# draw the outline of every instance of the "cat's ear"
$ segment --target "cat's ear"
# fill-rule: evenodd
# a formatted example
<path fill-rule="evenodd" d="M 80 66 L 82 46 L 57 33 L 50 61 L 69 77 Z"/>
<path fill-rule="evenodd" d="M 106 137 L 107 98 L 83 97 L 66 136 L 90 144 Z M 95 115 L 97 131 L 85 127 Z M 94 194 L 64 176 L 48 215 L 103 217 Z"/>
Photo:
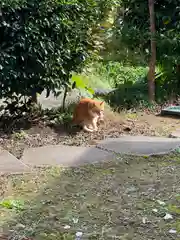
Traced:
<path fill-rule="evenodd" d="M 104 101 L 100 102 L 100 105 L 103 105 L 104 103 Z"/>
<path fill-rule="evenodd" d="M 95 106 L 96 104 L 93 102 L 88 102 L 88 107 L 91 108 Z"/>

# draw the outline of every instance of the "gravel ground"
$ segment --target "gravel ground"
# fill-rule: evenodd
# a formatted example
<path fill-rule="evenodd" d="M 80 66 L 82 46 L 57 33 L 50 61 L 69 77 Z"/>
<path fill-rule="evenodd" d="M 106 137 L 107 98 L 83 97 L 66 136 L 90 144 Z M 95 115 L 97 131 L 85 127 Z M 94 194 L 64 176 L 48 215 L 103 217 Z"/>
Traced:
<path fill-rule="evenodd" d="M 152 136 L 156 135 L 156 129 L 152 127 L 149 123 L 145 122 L 140 122 L 133 120 L 124 121 L 118 117 L 111 116 L 107 116 L 105 122 L 99 126 L 99 131 L 94 133 L 86 133 L 78 129 L 71 129 L 66 126 L 60 126 L 53 127 L 48 126 L 43 122 L 39 122 L 27 129 L 23 129 L 16 131 L 12 134 L 4 134 L 2 130 L 0 141 L 0 146 L 9 151 L 18 158 L 22 157 L 23 149 L 31 147 L 37 147 L 47 145 L 53 145 L 60 144 L 80 146 L 94 145 L 100 140 L 104 139 L 108 137 L 118 137 L 125 134 L 136 135 L 147 135 Z"/>

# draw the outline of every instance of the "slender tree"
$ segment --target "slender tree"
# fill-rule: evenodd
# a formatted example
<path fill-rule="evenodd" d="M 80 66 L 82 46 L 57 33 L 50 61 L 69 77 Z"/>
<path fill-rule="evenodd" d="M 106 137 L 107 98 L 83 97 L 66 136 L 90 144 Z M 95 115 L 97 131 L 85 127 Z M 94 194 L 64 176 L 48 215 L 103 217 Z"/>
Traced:
<path fill-rule="evenodd" d="M 155 74 L 156 56 L 156 41 L 155 36 L 156 32 L 155 25 L 155 21 L 154 4 L 154 0 L 148 0 L 149 11 L 150 19 L 150 25 L 151 43 L 151 54 L 149 62 L 148 82 L 149 97 L 149 101 L 152 102 L 155 100 Z"/>

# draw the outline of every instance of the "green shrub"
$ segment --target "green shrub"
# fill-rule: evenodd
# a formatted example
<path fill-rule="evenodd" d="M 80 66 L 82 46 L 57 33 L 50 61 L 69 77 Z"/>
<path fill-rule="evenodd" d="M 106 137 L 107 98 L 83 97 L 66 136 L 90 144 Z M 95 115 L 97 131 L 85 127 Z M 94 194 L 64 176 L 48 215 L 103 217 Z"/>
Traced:
<path fill-rule="evenodd" d="M 93 89 L 97 88 L 102 89 L 112 89 L 116 88 L 116 90 L 109 94 L 106 99 L 112 106 L 117 107 L 124 107 L 128 108 L 135 107 L 142 104 L 148 104 L 148 82 L 147 78 L 148 68 L 146 67 L 138 67 L 127 65 L 123 65 L 122 63 L 109 61 L 111 62 L 103 62 L 95 63 L 88 67 L 85 72 L 81 77 L 88 87 L 88 85 Z M 155 87 L 156 85 L 155 94 L 157 103 L 163 103 L 168 101 L 174 88 L 175 95 L 179 94 L 180 87 L 178 84 L 178 77 L 176 74 L 176 79 L 174 79 L 175 73 L 168 71 L 165 72 L 160 65 L 156 68 L 156 74 Z"/>
<path fill-rule="evenodd" d="M 166 99 L 168 95 L 178 95 L 180 87 L 179 86 L 179 79 L 180 69 L 178 70 L 180 63 L 180 43 L 179 39 L 180 25 L 180 9 L 177 0 L 166 0 L 162 1 L 158 0 L 154 1 L 155 7 L 156 37 L 156 61 L 158 65 L 160 64 L 163 70 L 163 76 L 160 77 L 157 84 L 160 91 L 156 91 L 158 98 L 159 102 L 161 98 Z M 122 50 L 127 49 L 127 52 L 136 52 L 140 56 L 144 56 L 145 62 L 149 61 L 151 51 L 150 50 L 149 18 L 148 1 L 136 0 L 136 4 L 134 0 L 122 0 L 121 3 L 121 8 L 119 9 L 119 13 L 117 23 L 114 29 L 114 38 L 116 41 L 116 45 L 121 47 L 125 46 L 126 47 Z M 126 9 L 125 13 L 122 9 Z M 117 50 L 118 53 L 118 47 Z"/>
<path fill-rule="evenodd" d="M 91 29 L 101 20 L 105 17 L 106 10 L 111 5 L 111 1 L 104 0 L 100 1 L 92 0 L 28 0 L 15 0 L 17 1 L 2 0 L 0 4 L 0 50 L 0 79 L 1 87 L 0 98 L 10 98 L 15 94 L 19 96 L 25 96 L 29 97 L 38 92 L 40 93 L 44 90 L 56 92 L 61 88 L 68 85 L 72 70 L 78 72 L 82 67 L 88 55 L 89 48 L 92 47 Z"/>
<path fill-rule="evenodd" d="M 96 62 L 90 65 L 88 65 L 81 76 L 87 81 L 87 85 L 93 89 L 97 88 L 102 89 L 113 89 L 119 85 L 121 83 L 135 82 L 140 77 L 145 76 L 147 72 L 147 68 L 143 67 L 136 67 L 123 65 L 122 63 L 109 61 L 110 62 Z"/>
<path fill-rule="evenodd" d="M 135 76 L 135 81 L 125 81 L 119 84 L 117 84 L 117 89 L 107 96 L 107 100 L 108 100 L 111 106 L 118 108 L 129 108 L 136 107 L 142 104 L 148 104 L 148 89 L 147 70 L 144 69 L 144 75 L 140 75 L 143 73 L 143 69 L 139 70 L 139 67 L 135 72 L 128 75 L 129 71 L 127 73 L 126 68 L 124 72 L 123 78 L 128 79 L 129 79 L 129 76 Z M 174 73 L 169 71 L 165 72 L 159 65 L 156 69 L 155 88 L 155 99 L 158 104 L 162 104 L 170 99 L 170 98 L 173 92 L 175 96 L 179 96 L 180 86 L 177 81 L 179 76 Z M 139 77 L 138 76 L 138 72 L 139 74 L 140 72 Z"/>
<path fill-rule="evenodd" d="M 172 99 L 173 96 L 174 100 L 178 98 L 180 94 L 180 74 L 176 69 L 175 72 L 173 68 L 168 68 L 165 70 L 164 71 L 164 66 L 160 65 L 159 65 L 157 69 L 156 82 L 156 100 L 158 103 L 161 102 L 168 101 L 169 99 L 173 100 Z"/>
<path fill-rule="evenodd" d="M 111 62 L 107 62 L 99 64 L 97 68 L 96 66 L 97 75 L 98 74 L 101 76 L 105 76 L 103 77 L 107 80 L 104 81 L 109 81 L 112 87 L 114 87 L 121 83 L 126 83 L 130 82 L 134 83 L 138 78 L 144 76 L 147 72 L 147 68 L 143 67 L 135 67 L 128 65 L 124 65 L 118 62 L 114 62 L 110 61 Z"/>
<path fill-rule="evenodd" d="M 132 82 L 130 81 L 125 83 L 121 83 L 118 85 L 116 90 L 111 93 L 107 96 L 107 100 L 110 104 L 112 107 L 119 108 L 130 108 L 135 107 L 141 103 L 143 101 L 148 101 L 148 89 L 146 77 L 142 78 L 139 78 L 136 82 Z"/>

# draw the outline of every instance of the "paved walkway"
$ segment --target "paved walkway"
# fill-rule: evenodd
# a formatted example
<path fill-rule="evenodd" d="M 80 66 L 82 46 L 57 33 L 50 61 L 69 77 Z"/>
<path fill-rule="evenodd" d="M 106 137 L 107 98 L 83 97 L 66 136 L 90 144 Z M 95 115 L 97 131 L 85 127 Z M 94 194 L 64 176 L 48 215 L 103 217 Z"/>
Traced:
<path fill-rule="evenodd" d="M 20 173 L 29 172 L 36 166 L 66 166 L 76 166 L 81 165 L 87 163 L 93 163 L 101 161 L 111 160 L 117 157 L 117 154 L 147 155 L 168 153 L 174 150 L 180 146 L 180 139 L 166 138 L 156 137 L 134 136 L 124 136 L 114 139 L 108 139 L 101 141 L 94 147 L 80 147 L 60 145 L 52 146 L 47 146 L 35 148 L 26 149 L 21 159 L 20 160 L 15 157 L 5 150 L 1 149 L 0 152 L 0 174 L 9 173 Z"/>

